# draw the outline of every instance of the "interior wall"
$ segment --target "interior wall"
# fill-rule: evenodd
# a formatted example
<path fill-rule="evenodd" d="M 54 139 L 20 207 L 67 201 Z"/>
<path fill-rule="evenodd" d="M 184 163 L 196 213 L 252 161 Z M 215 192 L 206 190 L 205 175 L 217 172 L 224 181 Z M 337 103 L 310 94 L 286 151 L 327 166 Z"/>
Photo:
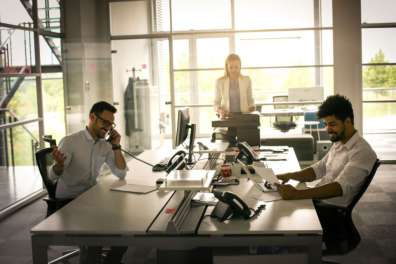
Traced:
<path fill-rule="evenodd" d="M 87 124 L 89 111 L 93 103 L 103 100 L 113 103 L 112 85 L 111 50 L 110 42 L 108 4 L 106 0 L 85 0 L 83 1 L 64 1 L 65 38 L 63 42 L 65 95 L 67 125 L 66 126 L 67 134 L 75 132 L 81 129 Z"/>
<path fill-rule="evenodd" d="M 123 144 L 130 145 L 129 141 L 135 139 L 130 139 L 125 136 L 125 115 L 124 94 L 130 77 L 132 79 L 132 68 L 136 68 L 136 77 L 143 78 L 144 74 L 147 78 L 147 73 L 142 74 L 142 66 L 144 64 L 149 66 L 149 60 L 148 51 L 150 47 L 150 40 L 121 40 L 119 41 L 112 41 L 112 49 L 115 53 L 112 54 L 113 82 L 113 91 L 114 101 L 117 102 L 118 113 L 115 120 L 118 129 L 122 136 Z M 143 71 L 148 72 L 148 68 L 143 70 Z M 146 98 L 146 100 L 150 100 L 150 98 Z"/>
<path fill-rule="evenodd" d="M 131 39 L 127 40 L 112 40 L 111 47 L 113 52 L 112 56 L 113 82 L 113 93 L 114 101 L 117 102 L 119 113 L 116 117 L 117 126 L 122 136 L 122 140 L 125 147 L 132 151 L 139 151 L 151 145 L 151 139 L 159 138 L 158 123 L 159 116 L 158 103 L 158 92 L 150 79 L 150 75 L 152 63 L 151 54 L 153 40 L 149 39 Z M 116 2 L 110 3 L 110 26 L 112 35 L 121 35 L 146 34 L 149 32 L 148 13 L 149 8 L 146 1 L 132 1 L 130 2 Z M 124 103 L 125 93 L 129 79 L 133 77 L 132 68 L 135 68 L 135 78 L 148 80 L 148 87 L 142 89 L 141 85 L 138 92 L 135 84 L 135 103 L 140 103 L 140 107 L 137 107 L 138 115 L 144 117 L 144 124 L 140 124 L 144 131 L 130 131 L 129 136 L 126 136 L 125 107 Z"/>
<path fill-rule="evenodd" d="M 334 28 L 333 33 L 334 61 L 334 94 L 338 93 L 346 96 L 352 102 L 355 118 L 355 126 L 362 135 L 363 132 L 362 127 L 362 69 L 361 64 L 362 60 L 361 37 L 361 9 L 360 0 L 333 0 L 333 24 Z"/>

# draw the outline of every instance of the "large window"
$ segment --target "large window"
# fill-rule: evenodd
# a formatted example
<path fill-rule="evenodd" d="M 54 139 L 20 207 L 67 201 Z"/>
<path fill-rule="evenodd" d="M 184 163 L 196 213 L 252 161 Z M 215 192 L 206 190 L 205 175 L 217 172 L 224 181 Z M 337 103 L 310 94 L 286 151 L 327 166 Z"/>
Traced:
<path fill-rule="evenodd" d="M 215 5 L 211 2 L 195 2 L 191 5 L 177 1 L 172 1 L 172 16 L 180 16 L 179 12 L 190 15 L 192 8 L 197 13 L 203 8 L 219 10 L 217 5 L 222 5 L 222 15 L 212 16 L 212 12 L 205 17 L 205 22 L 200 26 L 192 26 L 189 19 L 174 19 L 172 26 L 173 43 L 175 104 L 176 108 L 187 106 L 193 108 L 193 121 L 199 124 L 198 131 L 200 135 L 208 135 L 211 131 L 211 118 L 214 114 L 212 106 L 216 79 L 223 75 L 224 60 L 229 53 L 234 52 L 241 56 L 242 62 L 242 73 L 251 76 L 254 96 L 257 104 L 272 101 L 272 96 L 278 94 L 287 94 L 287 88 L 320 86 L 325 88 L 325 94 L 331 94 L 333 90 L 333 74 L 331 1 L 315 1 L 309 0 L 301 1 L 297 4 L 291 0 L 277 1 L 270 0 L 262 1 L 251 0 L 247 1 L 221 1 Z M 224 18 L 224 11 L 228 11 L 228 18 Z M 204 29 L 205 33 L 195 31 Z M 229 9 L 230 4 L 234 9 Z M 221 31 L 221 27 L 227 30 Z"/>
<path fill-rule="evenodd" d="M 0 192 L 2 196 L 0 204 L 0 211 L 17 202 L 25 203 L 24 199 L 34 196 L 44 189 L 37 167 L 34 155 L 39 146 L 40 139 L 44 134 L 51 135 L 58 141 L 65 135 L 64 95 L 62 70 L 60 65 L 61 57 L 61 44 L 60 11 L 59 0 L 38 0 L 38 17 L 40 21 L 40 26 L 45 32 L 40 31 L 38 47 L 35 43 L 35 35 L 32 20 L 33 9 L 31 5 L 32 1 L 24 1 L 2 0 L 0 11 L 0 96 L 1 101 L 0 118 L 0 171 Z M 35 71 L 35 66 L 39 63 L 36 59 L 36 50 L 40 51 L 41 74 Z M 37 91 L 42 91 L 40 97 Z"/>
<path fill-rule="evenodd" d="M 149 23 L 118 25 L 116 15 L 113 15 L 111 28 L 113 38 L 125 38 L 125 30 L 136 33 L 128 38 L 148 38 L 141 35 L 146 26 L 152 40 L 158 37 L 167 38 L 169 44 L 166 48 L 157 41 L 151 41 L 147 48 L 140 49 L 130 46 L 134 61 L 143 53 L 149 54 L 149 64 L 156 65 L 150 68 L 150 84 L 160 88 L 162 92 L 167 89 L 168 100 L 160 99 L 160 104 L 171 105 L 172 124 L 175 124 L 175 111 L 186 106 L 190 107 L 192 121 L 198 124 L 198 136 L 207 136 L 212 132 L 211 121 L 214 117 L 213 103 L 216 79 L 224 75 L 224 61 L 229 53 L 237 53 L 242 58 L 242 73 L 251 77 L 256 104 L 272 102 L 272 95 L 287 93 L 288 88 L 305 87 L 324 87 L 326 95 L 333 93 L 333 78 L 332 11 L 331 0 L 304 0 L 297 3 L 293 0 L 227 0 L 215 1 L 158 0 L 154 1 L 132 1 L 127 4 L 110 3 L 111 13 L 122 5 L 124 9 L 127 5 L 136 6 L 130 10 L 125 9 L 121 12 L 133 17 L 136 10 L 152 10 L 145 16 L 139 15 L 143 21 L 152 21 Z M 165 136 L 170 137 L 171 127 L 165 129 Z M 161 84 L 159 80 L 168 80 Z M 159 113 L 168 117 L 168 113 Z M 166 68 L 170 71 L 161 70 Z"/>
<path fill-rule="evenodd" d="M 378 1 L 368 0 L 362 0 L 362 59 L 363 105 L 363 124 L 365 133 L 382 132 L 394 132 L 396 128 L 395 124 L 396 120 L 396 14 L 396 8 L 393 0 L 383 0 L 380 5 Z"/>

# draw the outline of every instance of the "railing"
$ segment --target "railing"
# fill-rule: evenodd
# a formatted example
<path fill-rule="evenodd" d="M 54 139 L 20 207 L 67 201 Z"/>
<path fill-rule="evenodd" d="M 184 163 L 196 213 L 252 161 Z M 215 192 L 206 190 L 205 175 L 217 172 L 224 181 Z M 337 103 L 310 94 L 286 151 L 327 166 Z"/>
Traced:
<path fill-rule="evenodd" d="M 18 155 L 18 162 L 26 166 L 28 162 L 30 166 L 31 165 L 35 165 L 35 160 L 34 155 L 39 146 L 39 141 L 33 133 L 26 125 L 33 123 L 42 122 L 42 119 L 38 118 L 34 118 L 21 120 L 11 111 L 8 109 L 2 108 L 0 111 L 0 166 L 11 166 L 15 167 L 16 163 L 16 155 Z M 30 149 L 15 149 L 17 148 L 21 148 L 21 145 L 25 146 L 25 144 L 17 144 L 15 143 L 30 142 Z M 28 153 L 31 152 L 31 159 L 26 159 L 26 153 Z M 25 135 L 16 129 L 21 128 Z"/>

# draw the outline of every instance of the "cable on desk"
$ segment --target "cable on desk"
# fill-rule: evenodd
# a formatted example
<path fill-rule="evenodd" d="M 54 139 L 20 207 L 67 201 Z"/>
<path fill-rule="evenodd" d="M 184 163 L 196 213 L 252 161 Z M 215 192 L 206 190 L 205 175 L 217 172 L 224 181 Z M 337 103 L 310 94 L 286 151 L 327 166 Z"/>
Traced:
<path fill-rule="evenodd" d="M 249 208 L 253 213 L 249 218 L 250 219 L 254 218 L 255 217 L 260 213 L 261 213 L 261 211 L 265 209 L 266 205 L 264 204 L 260 204 L 262 205 L 259 205 L 257 209 Z"/>
<path fill-rule="evenodd" d="M 133 158 L 143 163 L 152 167 L 154 167 L 154 165 L 147 162 L 141 159 L 136 157 L 136 156 L 125 150 L 121 148 L 121 151 L 127 154 Z"/>

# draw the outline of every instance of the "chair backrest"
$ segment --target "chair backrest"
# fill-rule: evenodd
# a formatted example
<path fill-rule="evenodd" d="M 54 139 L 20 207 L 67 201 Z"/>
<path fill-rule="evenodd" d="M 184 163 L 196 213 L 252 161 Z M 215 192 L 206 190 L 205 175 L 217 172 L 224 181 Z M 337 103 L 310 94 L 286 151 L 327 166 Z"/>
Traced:
<path fill-rule="evenodd" d="M 52 148 L 45 148 L 39 150 L 35 153 L 37 165 L 39 169 L 41 176 L 50 198 L 55 199 L 56 184 L 57 183 L 50 179 L 48 171 L 49 166 L 52 165 L 53 160 L 52 159 L 51 152 L 52 154 Z"/>
<path fill-rule="evenodd" d="M 377 170 L 381 163 L 380 162 L 378 158 L 375 162 L 371 171 L 363 183 L 359 191 L 354 197 L 351 202 L 346 209 L 346 210 L 350 212 L 352 211 L 354 207 L 363 195 L 367 189 L 373 178 Z"/>

